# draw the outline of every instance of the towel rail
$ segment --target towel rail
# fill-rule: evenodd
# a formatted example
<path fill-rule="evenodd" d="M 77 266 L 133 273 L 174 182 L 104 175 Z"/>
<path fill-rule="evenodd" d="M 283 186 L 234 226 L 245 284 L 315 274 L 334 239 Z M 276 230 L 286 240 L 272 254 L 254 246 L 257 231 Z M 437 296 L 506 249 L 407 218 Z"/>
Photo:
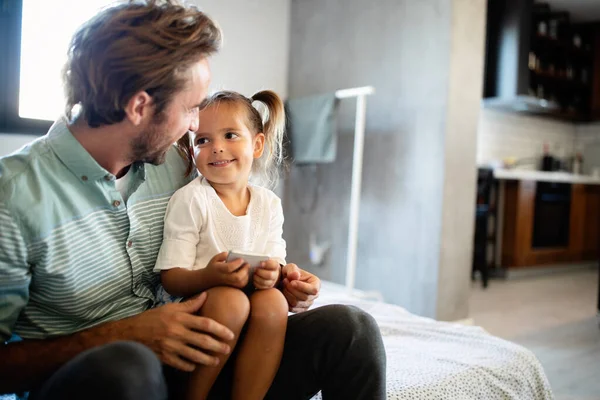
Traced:
<path fill-rule="evenodd" d="M 366 96 L 373 94 L 376 90 L 371 86 L 351 88 L 336 91 L 336 97 L 342 99 L 356 97 L 355 136 L 353 153 L 352 176 L 350 206 L 348 241 L 346 272 L 346 289 L 350 294 L 354 291 L 356 272 L 356 261 L 357 253 L 359 220 L 361 188 L 362 182 L 362 173 L 366 116 Z"/>

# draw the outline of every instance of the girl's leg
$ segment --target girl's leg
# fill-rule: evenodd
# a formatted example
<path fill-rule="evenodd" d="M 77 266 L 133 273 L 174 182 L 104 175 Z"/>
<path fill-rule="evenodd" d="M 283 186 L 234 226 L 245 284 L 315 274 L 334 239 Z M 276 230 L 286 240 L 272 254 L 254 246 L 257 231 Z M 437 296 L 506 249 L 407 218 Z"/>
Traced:
<path fill-rule="evenodd" d="M 234 339 L 228 343 L 233 351 L 243 327 L 247 320 L 250 308 L 248 298 L 241 290 L 229 287 L 215 287 L 207 290 L 208 296 L 205 303 L 200 310 L 200 315 L 211 318 L 220 323 L 228 327 L 235 335 Z M 209 366 L 199 365 L 191 375 L 186 398 L 189 400 L 202 400 L 207 398 L 208 394 L 216 379 L 228 359 L 229 355 L 219 355 L 219 364 L 216 366 Z"/>
<path fill-rule="evenodd" d="M 235 361 L 232 400 L 244 400 L 263 399 L 271 385 L 279 367 L 283 350 L 287 321 L 288 304 L 282 293 L 278 289 L 256 290 L 250 297 L 250 313 L 246 333 L 238 350 L 238 354 Z"/>

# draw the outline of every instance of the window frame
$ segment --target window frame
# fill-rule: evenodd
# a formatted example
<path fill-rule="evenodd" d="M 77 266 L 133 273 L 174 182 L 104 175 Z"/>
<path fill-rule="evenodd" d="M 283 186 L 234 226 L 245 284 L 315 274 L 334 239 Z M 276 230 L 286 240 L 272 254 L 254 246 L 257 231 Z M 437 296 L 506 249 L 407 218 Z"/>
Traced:
<path fill-rule="evenodd" d="M 0 59 L 0 133 L 42 135 L 48 131 L 54 121 L 50 121 L 22 118 L 18 114 L 19 104 L 21 35 L 23 6 L 23 0 L 0 0 L 0 55 L 4 55 Z"/>

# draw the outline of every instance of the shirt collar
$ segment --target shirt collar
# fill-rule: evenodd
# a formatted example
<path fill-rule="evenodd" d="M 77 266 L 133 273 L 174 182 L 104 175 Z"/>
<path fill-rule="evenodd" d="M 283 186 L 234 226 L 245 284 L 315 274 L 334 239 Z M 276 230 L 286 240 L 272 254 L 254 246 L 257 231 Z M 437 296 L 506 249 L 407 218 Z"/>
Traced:
<path fill-rule="evenodd" d="M 73 135 L 68 128 L 65 121 L 62 117 L 53 124 L 48 133 L 48 142 L 51 148 L 68 169 L 83 182 L 93 182 L 101 179 L 114 180 L 115 176 L 102 167 L 97 162 L 78 141 Z M 145 180 L 145 165 L 141 162 L 135 162 L 131 167 L 136 174 L 143 180 Z"/>

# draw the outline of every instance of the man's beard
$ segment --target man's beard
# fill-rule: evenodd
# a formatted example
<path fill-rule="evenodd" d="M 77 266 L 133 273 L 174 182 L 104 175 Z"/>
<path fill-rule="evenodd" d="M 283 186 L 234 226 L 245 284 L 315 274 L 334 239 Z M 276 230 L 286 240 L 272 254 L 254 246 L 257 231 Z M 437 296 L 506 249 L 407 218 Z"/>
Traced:
<path fill-rule="evenodd" d="M 165 145 L 162 139 L 164 132 L 162 121 L 156 117 L 148 131 L 142 133 L 131 142 L 132 159 L 137 162 L 149 163 L 154 165 L 158 165 L 164 163 L 168 149 L 170 148 L 171 144 L 167 144 Z"/>
<path fill-rule="evenodd" d="M 161 164 L 165 161 L 166 155 L 170 145 L 162 149 L 158 149 L 153 145 L 154 141 L 152 137 L 150 137 L 150 133 L 142 135 L 132 141 L 132 158 L 137 162 L 149 163 L 155 165 Z"/>

